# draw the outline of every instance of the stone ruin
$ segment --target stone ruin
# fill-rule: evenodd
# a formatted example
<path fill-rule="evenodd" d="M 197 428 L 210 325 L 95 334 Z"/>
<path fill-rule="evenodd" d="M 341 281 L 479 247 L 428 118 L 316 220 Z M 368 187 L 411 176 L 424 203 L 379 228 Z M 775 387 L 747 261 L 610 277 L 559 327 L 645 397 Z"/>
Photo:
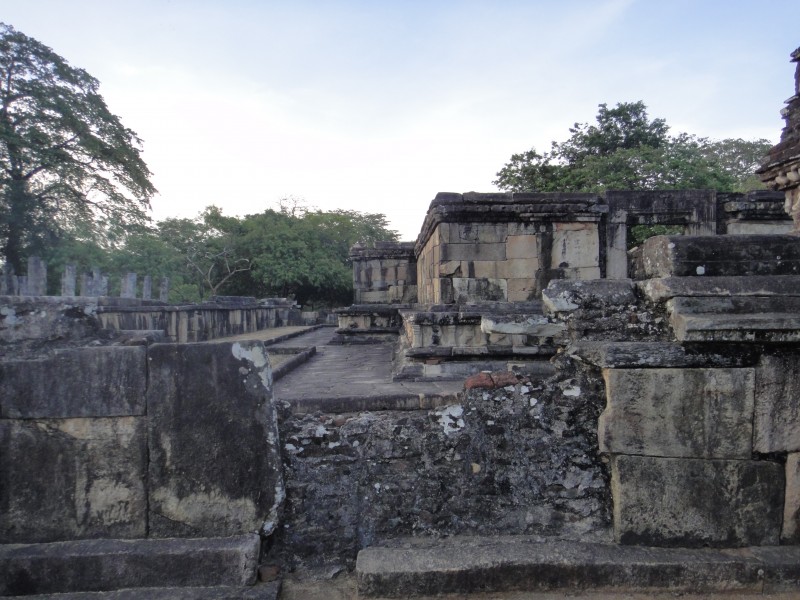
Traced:
<path fill-rule="evenodd" d="M 208 342 L 225 328 L 208 330 L 204 343 L 136 341 L 126 346 L 68 348 L 25 359 L 5 358 L 0 369 L 0 595 L 155 585 L 234 586 L 241 597 L 249 597 L 259 563 L 291 569 L 355 570 L 360 597 L 406 597 L 452 593 L 569 589 L 704 591 L 796 591 L 800 585 L 800 242 L 797 232 L 798 98 L 795 94 L 784 111 L 787 127 L 760 174 L 775 191 L 728 195 L 699 190 L 584 194 L 439 194 L 432 202 L 417 242 L 352 248 L 356 304 L 340 311 L 335 342 L 371 352 L 374 344 L 393 345 L 393 378 L 399 382 L 464 381 L 462 393 L 359 398 L 350 403 L 274 398 L 268 348 L 259 342 Z M 642 224 L 680 225 L 687 235 L 656 236 L 629 250 L 630 228 Z M 28 315 L 48 311 L 32 305 L 19 322 L 11 301 L 4 300 L 0 333 L 32 323 Z M 162 328 L 137 307 L 120 328 Z M 119 581 L 80 578 L 99 564 Z"/>

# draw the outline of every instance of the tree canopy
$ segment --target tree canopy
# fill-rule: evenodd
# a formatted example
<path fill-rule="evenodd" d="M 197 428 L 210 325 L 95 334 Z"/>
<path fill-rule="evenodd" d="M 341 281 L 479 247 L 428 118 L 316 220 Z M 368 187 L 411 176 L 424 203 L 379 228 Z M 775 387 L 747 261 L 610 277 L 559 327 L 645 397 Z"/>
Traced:
<path fill-rule="evenodd" d="M 140 155 L 141 142 L 134 132 L 124 127 L 117 116 L 111 113 L 98 91 L 99 82 L 83 70 L 74 67 L 48 47 L 0 22 L 0 251 L 17 271 L 26 253 L 43 252 L 64 236 L 72 236 L 76 230 L 88 239 L 107 240 L 123 234 L 128 226 L 146 224 L 150 198 L 155 194 L 148 169 Z"/>
<path fill-rule="evenodd" d="M 753 173 L 772 143 L 765 139 L 754 140 L 730 139 L 714 141 L 688 133 L 669 134 L 669 128 L 663 119 L 650 119 L 645 103 L 639 102 L 621 103 L 610 109 L 606 104 L 600 104 L 596 124 L 578 123 L 569 129 L 570 137 L 564 142 L 552 142 L 550 152 L 539 153 L 535 148 L 512 156 L 498 173 L 494 184 L 506 191 L 574 191 L 597 192 L 609 189 L 714 189 L 720 191 L 747 191 L 762 187 Z"/>
<path fill-rule="evenodd" d="M 364 244 L 397 239 L 397 233 L 390 229 L 384 215 L 344 210 L 327 211 L 311 210 L 296 202 L 281 203 L 279 209 L 238 217 L 225 216 L 217 206 L 209 206 L 194 218 L 167 218 L 152 225 L 133 227 L 121 242 L 111 249 L 79 239 L 73 234 L 66 235 L 43 256 L 52 269 L 54 286 L 65 263 L 77 264 L 83 271 L 97 266 L 110 275 L 113 286 L 124 273 L 131 271 L 156 277 L 170 277 L 170 300 L 177 302 L 196 302 L 214 295 L 238 295 L 262 297 L 291 297 L 300 303 L 321 306 L 338 306 L 352 302 L 352 268 L 348 261 L 349 248 L 357 242 Z"/>

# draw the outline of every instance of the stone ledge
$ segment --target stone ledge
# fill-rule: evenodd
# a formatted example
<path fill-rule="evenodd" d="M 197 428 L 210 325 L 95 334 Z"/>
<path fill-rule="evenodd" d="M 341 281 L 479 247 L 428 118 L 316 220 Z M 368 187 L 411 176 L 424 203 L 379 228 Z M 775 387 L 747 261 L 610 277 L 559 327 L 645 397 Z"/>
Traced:
<path fill-rule="evenodd" d="M 339 414 L 366 411 L 396 410 L 401 411 L 426 410 L 433 408 L 437 408 L 458 402 L 458 394 L 426 394 L 400 393 L 398 394 L 379 394 L 368 396 L 348 396 L 292 399 L 286 400 L 293 414 L 302 414 L 318 412 Z"/>
<path fill-rule="evenodd" d="M 654 302 L 661 302 L 677 297 L 716 297 L 749 296 L 759 297 L 772 296 L 800 296 L 800 275 L 780 275 L 774 276 L 752 275 L 745 277 L 728 276 L 708 277 L 673 277 L 655 278 L 637 283 L 638 287 L 648 299 Z"/>
<path fill-rule="evenodd" d="M 584 362 L 603 368 L 670 368 L 693 367 L 751 367 L 757 364 L 760 354 L 759 349 L 751 345 L 725 345 L 723 354 L 720 348 L 708 349 L 682 345 L 674 342 L 616 342 L 582 341 L 571 344 L 567 349 L 568 354 Z"/>
<path fill-rule="evenodd" d="M 242 600 L 278 600 L 281 588 L 281 581 L 276 581 L 252 586 L 208 586 L 198 587 L 138 588 L 119 590 L 107 592 L 79 592 L 25 596 L 25 600 Z"/>
<path fill-rule="evenodd" d="M 118 540 L 104 539 L 25 545 L 0 545 L 0 595 L 50 594 L 61 592 L 91 592 L 117 590 L 127 588 L 185 586 L 249 586 L 255 583 L 256 571 L 260 547 L 260 537 L 255 534 L 223 538 Z"/>
<path fill-rule="evenodd" d="M 580 590 L 683 592 L 793 590 L 800 582 L 800 547 L 771 547 L 730 550 L 649 548 L 575 542 L 544 542 L 521 536 L 517 538 L 461 538 L 424 545 L 412 542 L 394 547 L 370 547 L 359 552 L 356 569 L 360 597 L 405 597 L 420 595 L 513 591 Z"/>

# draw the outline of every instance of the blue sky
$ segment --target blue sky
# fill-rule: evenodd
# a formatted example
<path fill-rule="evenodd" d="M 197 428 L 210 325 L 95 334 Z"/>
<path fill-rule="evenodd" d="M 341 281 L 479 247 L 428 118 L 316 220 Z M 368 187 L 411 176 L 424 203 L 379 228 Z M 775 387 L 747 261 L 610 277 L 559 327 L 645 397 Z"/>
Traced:
<path fill-rule="evenodd" d="M 783 122 L 778 113 L 794 88 L 789 53 L 799 46 L 800 1 L 794 0 L 619 0 L 503 1 L 374 1 L 0 0 L 0 19 L 44 43 L 100 80 L 102 93 L 112 111 L 144 140 L 144 154 L 160 193 L 153 201 L 153 217 L 193 216 L 209 204 L 219 204 L 227 214 L 250 214 L 275 206 L 281 197 L 294 196 L 324 210 L 339 208 L 384 213 L 404 239 L 415 239 L 431 198 L 439 191 L 493 191 L 492 179 L 512 153 L 535 147 L 545 151 L 551 140 L 564 140 L 572 123 L 593 121 L 598 104 L 644 100 L 651 116 L 665 118 L 672 129 L 715 138 L 737 137 L 778 139 Z"/>

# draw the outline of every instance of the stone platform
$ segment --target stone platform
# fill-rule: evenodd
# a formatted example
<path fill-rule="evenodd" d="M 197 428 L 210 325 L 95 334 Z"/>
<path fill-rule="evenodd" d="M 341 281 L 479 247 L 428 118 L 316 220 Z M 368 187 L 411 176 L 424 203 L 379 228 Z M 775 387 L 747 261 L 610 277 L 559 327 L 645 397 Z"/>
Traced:
<path fill-rule="evenodd" d="M 441 541 L 395 540 L 392 545 L 366 548 L 359 553 L 356 569 L 359 597 L 407 598 L 441 594 L 477 594 L 519 591 L 535 592 L 566 591 L 572 594 L 582 591 L 631 592 L 637 591 L 702 592 L 746 592 L 757 593 L 797 589 L 800 584 L 800 547 L 756 547 L 731 550 L 649 548 L 575 542 L 541 541 L 533 538 L 510 536 L 491 538 L 453 538 Z"/>

